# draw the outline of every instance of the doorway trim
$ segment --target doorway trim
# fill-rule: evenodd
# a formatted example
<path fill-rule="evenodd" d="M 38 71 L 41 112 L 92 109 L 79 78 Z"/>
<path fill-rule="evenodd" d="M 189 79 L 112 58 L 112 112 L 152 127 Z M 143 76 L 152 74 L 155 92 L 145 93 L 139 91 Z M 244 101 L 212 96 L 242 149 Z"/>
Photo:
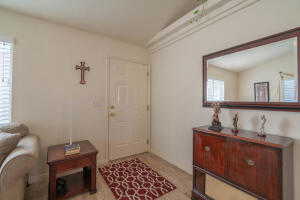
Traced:
<path fill-rule="evenodd" d="M 109 108 L 110 88 L 110 61 L 114 59 L 115 60 L 119 60 L 129 62 L 131 63 L 143 65 L 147 67 L 147 92 L 148 98 L 147 103 L 148 107 L 147 116 L 147 151 L 150 152 L 151 150 L 151 71 L 150 64 L 147 64 L 132 60 L 128 59 L 121 58 L 113 56 L 108 56 L 106 59 L 106 86 L 107 84 L 106 91 L 106 101 L 105 105 L 106 109 L 105 108 L 106 114 L 106 140 L 105 138 L 106 142 L 105 162 L 109 162 L 111 160 L 109 155 L 110 155 L 110 141 L 109 120 Z"/>

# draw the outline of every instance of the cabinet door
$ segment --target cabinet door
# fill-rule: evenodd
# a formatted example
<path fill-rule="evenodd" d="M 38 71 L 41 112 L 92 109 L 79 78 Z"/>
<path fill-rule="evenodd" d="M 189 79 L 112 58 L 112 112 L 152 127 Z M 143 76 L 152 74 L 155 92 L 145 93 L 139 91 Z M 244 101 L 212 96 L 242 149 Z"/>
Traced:
<path fill-rule="evenodd" d="M 226 177 L 235 183 L 245 188 L 250 191 L 255 193 L 269 200 L 277 200 L 281 199 L 281 190 L 280 183 L 281 185 L 280 160 L 280 151 L 263 146 L 255 144 L 238 141 L 228 141 L 227 146 L 228 163 L 228 167 L 226 170 Z"/>
<path fill-rule="evenodd" d="M 225 152 L 225 141 L 223 137 L 213 136 L 200 133 L 198 134 L 194 134 L 194 158 L 195 164 L 209 171 L 221 176 L 224 176 L 225 166 L 225 162 L 224 158 Z"/>

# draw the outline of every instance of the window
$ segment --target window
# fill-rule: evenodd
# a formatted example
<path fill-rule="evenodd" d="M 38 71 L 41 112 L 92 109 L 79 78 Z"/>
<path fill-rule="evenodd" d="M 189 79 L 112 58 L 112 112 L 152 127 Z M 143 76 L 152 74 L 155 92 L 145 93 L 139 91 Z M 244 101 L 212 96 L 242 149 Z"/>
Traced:
<path fill-rule="evenodd" d="M 12 43 L 10 42 L 6 42 L 0 41 L 0 124 L 4 124 L 12 122 L 11 121 L 11 96 L 12 76 Z"/>
<path fill-rule="evenodd" d="M 224 101 L 224 81 L 211 79 L 208 79 L 207 84 L 207 101 Z"/>
<path fill-rule="evenodd" d="M 297 89 L 296 80 L 294 79 L 283 79 L 282 82 L 282 88 L 283 102 L 297 102 Z"/>

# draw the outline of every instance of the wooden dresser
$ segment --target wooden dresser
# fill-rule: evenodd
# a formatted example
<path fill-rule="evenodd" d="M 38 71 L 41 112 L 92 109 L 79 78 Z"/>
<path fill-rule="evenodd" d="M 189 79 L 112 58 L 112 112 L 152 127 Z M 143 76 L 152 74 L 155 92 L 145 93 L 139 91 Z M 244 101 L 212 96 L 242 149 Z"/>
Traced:
<path fill-rule="evenodd" d="M 256 136 L 256 132 L 242 130 L 236 135 L 232 134 L 231 129 L 224 128 L 221 132 L 210 131 L 207 126 L 193 129 L 193 181 L 192 200 L 211 200 L 212 198 L 205 194 L 205 181 L 206 173 L 259 199 L 274 200 L 293 200 L 293 139 L 274 135 L 268 135 L 264 138 Z"/>

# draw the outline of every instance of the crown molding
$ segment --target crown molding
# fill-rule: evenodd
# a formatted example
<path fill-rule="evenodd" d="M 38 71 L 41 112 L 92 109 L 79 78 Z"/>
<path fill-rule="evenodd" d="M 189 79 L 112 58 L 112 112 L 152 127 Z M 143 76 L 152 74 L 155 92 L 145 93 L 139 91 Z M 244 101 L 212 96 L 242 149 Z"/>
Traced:
<path fill-rule="evenodd" d="M 156 52 L 196 32 L 207 27 L 212 24 L 225 18 L 241 10 L 245 9 L 261 0 L 209 0 L 204 4 L 199 6 L 158 33 L 147 43 L 147 47 L 150 51 L 151 54 Z M 195 10 L 199 10 L 200 14 L 196 15 L 194 14 Z M 203 14 L 201 11 L 203 10 L 203 5 L 205 9 Z M 197 16 L 202 15 L 201 19 Z M 198 18 L 198 21 L 194 21 L 197 19 Z"/>

